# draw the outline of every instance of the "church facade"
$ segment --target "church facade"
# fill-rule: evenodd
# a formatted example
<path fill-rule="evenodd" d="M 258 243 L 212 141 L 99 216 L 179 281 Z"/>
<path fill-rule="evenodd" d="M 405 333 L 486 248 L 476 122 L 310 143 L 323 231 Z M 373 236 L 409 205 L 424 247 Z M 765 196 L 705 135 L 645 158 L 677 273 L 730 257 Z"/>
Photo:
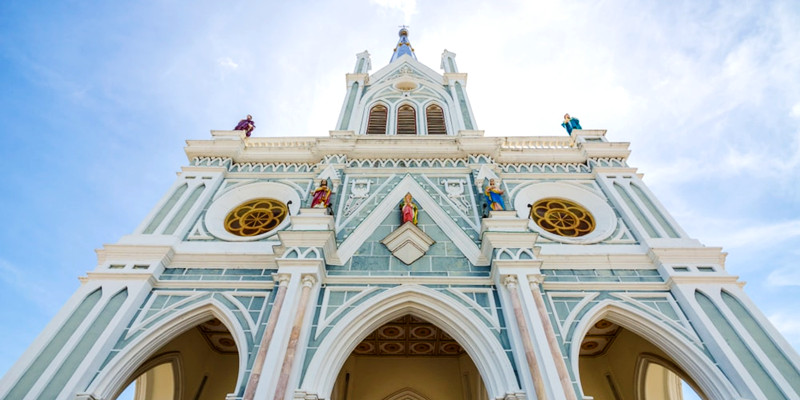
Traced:
<path fill-rule="evenodd" d="M 172 187 L 133 233 L 99 250 L 97 267 L 82 278 L 82 286 L 0 382 L 0 399 L 112 400 L 133 383 L 136 399 L 262 399 L 399 400 L 568 399 L 623 400 L 680 399 L 683 384 L 705 399 L 800 399 L 800 358 L 744 293 L 740 280 L 725 271 L 725 253 L 688 236 L 644 184 L 638 171 L 627 164 L 628 144 L 608 141 L 605 130 L 574 129 L 569 136 L 493 137 L 478 129 L 466 91 L 467 74 L 459 72 L 453 52 L 442 53 L 440 73 L 418 62 L 404 28 L 389 64 L 373 73 L 369 53 L 358 54 L 336 126 L 326 137 L 247 137 L 243 131 L 211 131 L 212 139 L 187 141 L 187 162 Z"/>

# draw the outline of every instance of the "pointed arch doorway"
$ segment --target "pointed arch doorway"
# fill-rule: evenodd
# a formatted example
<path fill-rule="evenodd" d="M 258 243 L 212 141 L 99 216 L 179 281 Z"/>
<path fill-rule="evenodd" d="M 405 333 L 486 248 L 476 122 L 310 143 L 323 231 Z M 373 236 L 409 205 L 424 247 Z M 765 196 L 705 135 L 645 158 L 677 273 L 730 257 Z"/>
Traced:
<path fill-rule="evenodd" d="M 178 335 L 155 351 L 153 356 L 139 366 L 128 378 L 123 390 L 112 398 L 119 400 L 207 400 L 224 398 L 228 394 L 234 392 L 237 380 L 239 363 L 239 353 L 235 340 L 226 326 L 218 318 L 213 318 L 188 329 Z"/>
<path fill-rule="evenodd" d="M 623 399 L 646 400 L 675 400 L 708 399 L 691 377 L 681 368 L 662 350 L 644 338 L 618 324 L 602 318 L 593 324 L 584 336 L 580 346 L 579 369 L 584 394 L 598 400 L 619 400 Z M 690 395 L 684 399 L 684 394 Z"/>
<path fill-rule="evenodd" d="M 409 314 L 434 325 L 456 341 L 463 349 L 477 368 L 490 399 L 523 395 L 506 348 L 491 329 L 481 318 L 454 298 L 429 287 L 413 284 L 404 284 L 385 290 L 352 309 L 340 319 L 319 344 L 318 349 L 308 363 L 299 391 L 306 396 L 315 396 L 322 399 L 331 399 L 334 387 L 345 364 L 360 344 L 376 330 Z"/>
<path fill-rule="evenodd" d="M 336 379 L 330 400 L 360 400 L 365 399 L 406 400 L 426 400 L 430 399 L 455 400 L 488 400 L 487 392 L 477 367 L 461 345 L 443 330 L 422 318 L 411 314 L 407 314 L 388 322 L 373 331 L 356 346 L 343 365 Z"/>

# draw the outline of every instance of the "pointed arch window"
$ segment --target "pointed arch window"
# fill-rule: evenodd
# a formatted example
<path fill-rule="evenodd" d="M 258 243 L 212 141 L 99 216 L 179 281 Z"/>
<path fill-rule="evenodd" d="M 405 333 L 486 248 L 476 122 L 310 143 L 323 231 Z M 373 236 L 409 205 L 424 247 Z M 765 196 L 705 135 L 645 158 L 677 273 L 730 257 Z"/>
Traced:
<path fill-rule="evenodd" d="M 443 111 L 439 105 L 433 104 L 426 108 L 426 117 L 427 133 L 430 135 L 446 135 L 446 130 Z"/>
<path fill-rule="evenodd" d="M 414 108 L 410 105 L 405 104 L 399 107 L 397 114 L 397 135 L 417 135 L 416 118 L 416 112 Z"/>
<path fill-rule="evenodd" d="M 374 106 L 370 111 L 366 133 L 369 135 L 374 134 L 386 134 L 387 120 L 388 111 L 386 107 L 380 104 Z"/>

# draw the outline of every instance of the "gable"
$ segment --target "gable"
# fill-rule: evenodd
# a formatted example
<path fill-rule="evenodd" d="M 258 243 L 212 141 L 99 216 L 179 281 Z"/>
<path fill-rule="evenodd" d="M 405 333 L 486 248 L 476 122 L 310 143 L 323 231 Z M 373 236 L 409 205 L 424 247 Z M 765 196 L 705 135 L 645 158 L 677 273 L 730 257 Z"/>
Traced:
<path fill-rule="evenodd" d="M 411 175 L 406 175 L 380 199 L 372 194 L 370 204 L 376 204 L 370 209 L 364 209 L 369 212 L 361 218 L 364 218 L 339 245 L 338 253 L 341 261 L 345 264 L 360 251 L 366 252 L 365 244 L 369 241 L 380 241 L 393 230 L 392 226 L 400 226 L 399 205 L 406 193 L 410 193 L 420 210 L 420 216 L 423 226 L 430 225 L 424 229 L 434 240 L 451 243 L 452 251 L 457 251 L 462 255 L 472 264 L 478 266 L 485 266 L 490 263 L 481 254 L 480 248 L 475 242 L 437 202 Z M 369 251 L 373 251 L 375 246 L 371 245 Z"/>

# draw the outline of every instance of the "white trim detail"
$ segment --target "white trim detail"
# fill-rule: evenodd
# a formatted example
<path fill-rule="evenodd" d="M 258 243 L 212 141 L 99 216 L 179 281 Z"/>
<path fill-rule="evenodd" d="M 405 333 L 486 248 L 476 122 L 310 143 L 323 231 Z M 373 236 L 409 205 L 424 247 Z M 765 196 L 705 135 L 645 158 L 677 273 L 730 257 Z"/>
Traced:
<path fill-rule="evenodd" d="M 585 308 L 587 304 L 599 296 L 599 292 L 546 292 L 546 296 L 551 308 L 556 316 L 557 325 L 562 336 L 562 341 L 566 342 L 567 336 L 569 332 L 569 328 L 576 319 L 581 310 Z M 581 299 L 569 313 L 562 322 L 559 317 L 562 317 L 557 313 L 554 301 L 554 297 L 563 298 L 568 297 L 572 297 L 577 299 Z"/>
<path fill-rule="evenodd" d="M 176 337 L 195 326 L 213 318 L 219 319 L 228 329 L 235 340 L 238 351 L 239 366 L 236 387 L 240 387 L 247 365 L 248 348 L 246 338 L 234 315 L 225 306 L 212 298 L 207 301 L 193 306 L 150 329 L 148 333 L 140 336 L 121 351 L 99 374 L 86 391 L 99 399 L 106 399 L 124 388 L 123 384 L 127 381 L 140 365 L 154 355 L 156 351 Z"/>
<path fill-rule="evenodd" d="M 595 220 L 595 229 L 586 235 L 579 237 L 565 237 L 547 232 L 531 220 L 528 225 L 530 229 L 548 239 L 558 242 L 580 244 L 590 244 L 599 242 L 607 238 L 616 231 L 617 219 L 616 215 L 605 199 L 601 197 L 586 187 L 557 182 L 543 182 L 529 185 L 520 190 L 513 200 L 515 209 L 519 218 L 528 220 L 530 209 L 527 205 L 546 198 L 560 198 L 574 202 L 583 206 L 592 214 Z"/>
<path fill-rule="evenodd" d="M 353 304 L 365 296 L 379 289 L 378 287 L 349 286 L 345 287 L 340 287 L 327 287 L 324 292 L 323 297 L 323 301 L 321 307 L 320 318 L 314 339 L 318 339 L 321 334 L 328 326 L 332 320 L 342 313 Z M 329 315 L 327 314 L 330 292 L 347 292 L 349 291 L 361 291 L 356 295 L 348 300 L 347 300 Z"/>
<path fill-rule="evenodd" d="M 579 361 L 580 343 L 590 328 L 599 320 L 605 319 L 633 332 L 651 343 L 666 353 L 700 388 L 710 399 L 740 399 L 741 397 L 719 368 L 715 365 L 701 349 L 687 341 L 671 327 L 662 323 L 649 314 L 630 305 L 609 300 L 604 300 L 595 306 L 584 315 L 571 337 L 571 345 L 570 353 L 571 367 L 580 384 Z"/>
<path fill-rule="evenodd" d="M 360 341 L 383 324 L 407 314 L 415 315 L 436 325 L 456 340 L 464 348 L 475 364 L 482 378 L 491 399 L 502 398 L 508 393 L 520 392 L 514 371 L 504 349 L 489 328 L 474 314 L 456 300 L 444 294 L 429 288 L 417 285 L 400 285 L 375 296 L 370 302 L 359 305 L 341 319 L 322 342 L 307 368 L 305 376 L 299 390 L 303 392 L 316 394 L 320 398 L 329 398 L 335 381 L 340 370 L 346 360 Z"/>
<path fill-rule="evenodd" d="M 481 254 L 481 250 L 438 204 L 410 175 L 406 175 L 384 198 L 339 247 L 338 253 L 342 264 L 346 263 L 372 234 L 376 228 L 402 200 L 406 193 L 410 193 L 421 209 L 430 215 L 433 220 L 438 222 L 442 230 L 455 245 L 468 259 L 473 264 L 479 266 L 489 265 L 489 261 Z"/>
<path fill-rule="evenodd" d="M 662 292 L 643 292 L 641 293 L 612 293 L 611 295 L 629 303 L 635 304 L 656 315 L 660 315 L 665 318 L 664 322 L 670 325 L 675 329 L 683 333 L 688 337 L 692 339 L 697 346 L 702 346 L 702 341 L 693 329 L 691 329 L 691 325 L 678 305 L 670 293 Z M 663 298 L 668 302 L 678 317 L 678 322 L 672 319 L 660 311 L 653 308 L 641 302 L 639 299 L 652 299 L 655 298 Z"/>
<path fill-rule="evenodd" d="M 429 399 L 418 392 L 409 387 L 407 387 L 391 394 L 382 400 L 427 400 Z"/>
<path fill-rule="evenodd" d="M 301 200 L 297 190 L 286 184 L 271 182 L 260 182 L 237 187 L 228 191 L 213 202 L 206 213 L 204 220 L 208 233 L 220 239 L 228 241 L 256 241 L 275 234 L 290 224 L 291 215 L 297 215 L 301 205 Z M 242 237 L 229 233 L 224 227 L 224 222 L 227 215 L 233 208 L 245 202 L 257 198 L 272 198 L 280 201 L 288 205 L 289 213 L 277 227 L 260 235 L 249 237 Z"/>
<path fill-rule="evenodd" d="M 474 307 L 476 311 L 486 318 L 487 320 L 491 322 L 493 328 L 499 331 L 500 327 L 499 319 L 492 289 L 466 288 L 450 288 L 449 291 Z M 466 295 L 466 293 L 482 293 L 487 294 L 489 303 L 488 308 L 482 306 L 474 300 Z"/>

